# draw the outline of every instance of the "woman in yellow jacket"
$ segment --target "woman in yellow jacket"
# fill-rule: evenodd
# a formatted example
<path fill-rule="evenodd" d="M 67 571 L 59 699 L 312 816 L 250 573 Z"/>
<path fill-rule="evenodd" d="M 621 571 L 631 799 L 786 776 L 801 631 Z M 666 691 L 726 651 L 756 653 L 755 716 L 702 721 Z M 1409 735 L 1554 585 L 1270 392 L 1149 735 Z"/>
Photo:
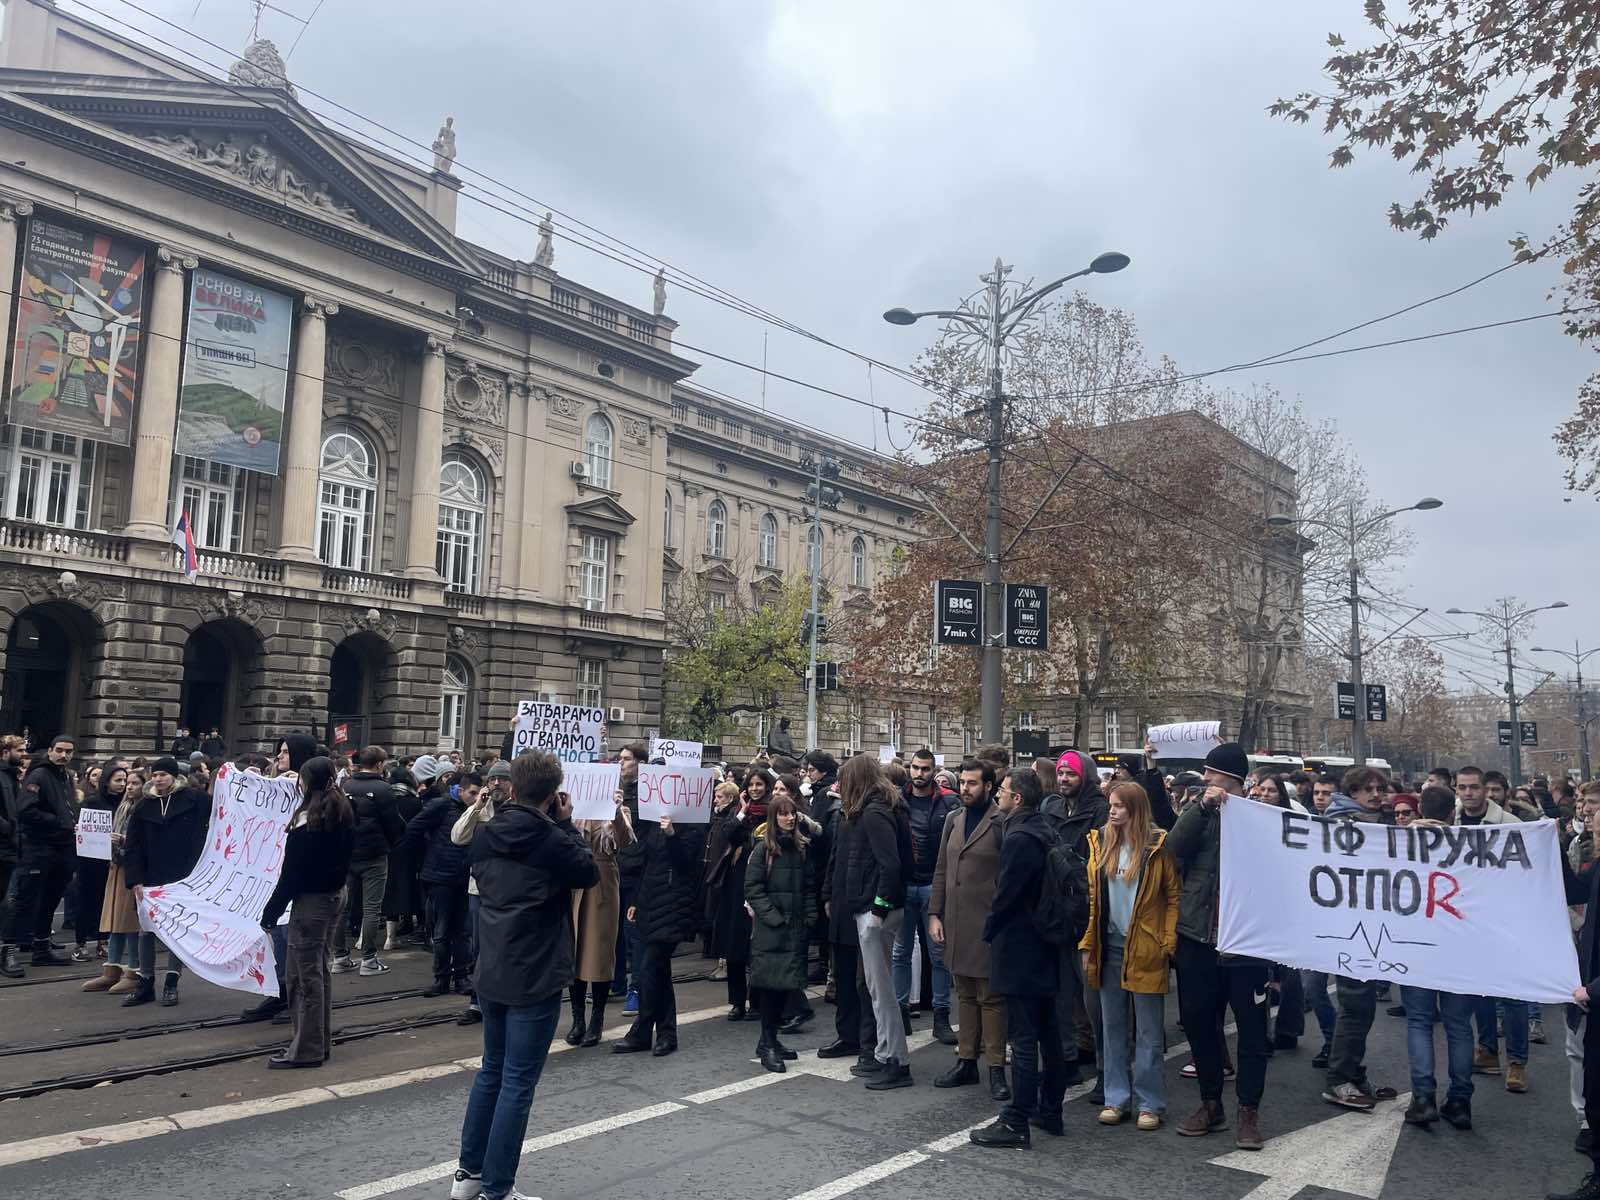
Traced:
<path fill-rule="evenodd" d="M 1164 1068 L 1164 997 L 1168 989 L 1170 957 L 1175 953 L 1181 879 L 1177 863 L 1163 847 L 1165 832 L 1153 824 L 1148 796 L 1138 783 L 1123 781 L 1108 789 L 1109 815 L 1104 829 L 1089 832 L 1090 921 L 1080 943 L 1088 989 L 1099 989 L 1104 1039 L 1104 1106 L 1098 1118 L 1102 1124 L 1117 1125 L 1137 1107 L 1139 1130 L 1159 1129 L 1167 1104 Z M 1128 1055 L 1130 1009 L 1135 1024 L 1132 1062 Z"/>

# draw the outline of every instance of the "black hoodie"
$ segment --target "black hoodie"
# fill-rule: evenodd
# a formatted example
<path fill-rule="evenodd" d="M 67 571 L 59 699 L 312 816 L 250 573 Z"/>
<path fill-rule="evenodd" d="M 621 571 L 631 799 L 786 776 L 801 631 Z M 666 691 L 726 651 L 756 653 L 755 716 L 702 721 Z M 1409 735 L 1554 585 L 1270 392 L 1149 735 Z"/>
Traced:
<path fill-rule="evenodd" d="M 599 872 L 586 840 L 568 820 L 556 824 L 542 809 L 515 803 L 498 808 L 494 818 L 475 832 L 470 848 L 471 870 L 479 895 L 478 952 L 474 986 L 479 997 L 513 1007 L 523 1007 L 543 1001 L 569 987 L 574 975 L 574 939 L 571 890 L 588 888 L 599 882 Z"/>
<path fill-rule="evenodd" d="M 304 732 L 292 732 L 285 735 L 282 741 L 287 747 L 289 754 L 289 770 L 298 772 L 305 763 L 317 755 L 317 746 L 314 738 Z"/>
<path fill-rule="evenodd" d="M 21 837 L 21 861 L 26 864 L 40 864 L 53 861 L 74 862 L 76 850 L 76 795 L 71 776 L 66 767 L 53 764 L 46 760 L 33 765 L 23 782 L 18 801 L 17 822 Z"/>

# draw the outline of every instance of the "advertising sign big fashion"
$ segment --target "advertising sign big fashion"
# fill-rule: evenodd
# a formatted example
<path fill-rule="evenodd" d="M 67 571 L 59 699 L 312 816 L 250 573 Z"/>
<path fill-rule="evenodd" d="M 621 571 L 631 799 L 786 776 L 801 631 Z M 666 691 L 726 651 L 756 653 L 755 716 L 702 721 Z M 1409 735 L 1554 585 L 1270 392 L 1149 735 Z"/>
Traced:
<path fill-rule="evenodd" d="M 202 267 L 191 273 L 188 323 L 176 442 L 185 455 L 268 474 L 277 474 L 283 427 L 293 303 L 289 296 L 259 287 L 236 277 Z"/>
<path fill-rule="evenodd" d="M 138 383 L 146 259 L 140 246 L 104 233 L 36 218 L 29 220 L 18 289 L 16 333 L 8 391 L 9 419 L 14 423 L 118 445 L 129 445 Z"/>

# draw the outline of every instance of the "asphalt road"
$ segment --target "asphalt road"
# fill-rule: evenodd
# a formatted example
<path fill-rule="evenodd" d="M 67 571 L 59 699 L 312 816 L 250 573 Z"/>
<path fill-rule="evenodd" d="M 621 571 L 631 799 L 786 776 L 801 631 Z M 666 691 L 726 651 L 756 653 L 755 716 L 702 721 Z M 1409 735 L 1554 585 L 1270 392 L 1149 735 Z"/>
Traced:
<path fill-rule="evenodd" d="M 936 1200 L 996 1196 L 1287 1200 L 1355 1196 L 1378 1200 L 1535 1196 L 1577 1183 L 1586 1162 L 1570 1148 L 1576 1123 L 1567 1098 L 1567 1067 L 1560 1043 L 1533 1047 L 1530 1094 L 1509 1095 L 1497 1077 L 1478 1076 L 1474 1132 L 1403 1127 L 1398 1103 L 1368 1115 L 1337 1110 L 1320 1100 L 1321 1074 L 1308 1066 L 1315 1045 L 1277 1054 L 1270 1068 L 1262 1118 L 1269 1145 L 1259 1155 L 1236 1152 L 1229 1133 L 1196 1139 L 1098 1126 L 1094 1106 L 1070 1103 L 1066 1137 L 1038 1135 L 1032 1151 L 993 1151 L 970 1146 L 965 1131 L 992 1118 L 994 1106 L 980 1088 L 939 1090 L 930 1086 L 953 1052 L 929 1041 L 927 1017 L 918 1019 L 913 1089 L 871 1094 L 845 1074 L 846 1062 L 821 1062 L 809 1053 L 831 1033 L 832 1010 L 817 1001 L 819 1020 L 790 1043 L 803 1054 L 784 1076 L 768 1075 L 752 1060 L 756 1027 L 724 1021 L 720 984 L 680 984 L 680 1052 L 665 1059 L 568 1048 L 558 1039 L 535 1102 L 518 1186 L 547 1200 L 585 1197 L 819 1200 L 848 1195 Z M 34 1053 L 25 1050 L 63 1036 L 225 1016 L 240 1009 L 239 996 L 186 981 L 182 1006 L 123 1011 L 63 979 L 0 989 L 0 1085 L 135 1064 L 156 1070 L 203 1050 L 261 1051 L 242 1061 L 0 1102 L 0 1196 L 43 1200 L 126 1195 L 223 1200 L 287 1197 L 321 1200 L 435 1200 L 447 1194 L 478 1032 L 449 1023 L 364 1037 L 341 1045 L 321 1071 L 268 1072 L 262 1048 L 282 1037 L 282 1028 L 225 1025 Z M 1407 1090 L 1403 1022 L 1379 1013 L 1367 1062 L 1377 1080 Z M 335 1026 L 382 1025 L 397 1016 L 445 1013 L 460 1002 L 405 997 L 338 1009 Z M 395 957 L 396 970 L 381 978 L 335 977 L 339 999 L 418 987 L 426 969 L 417 954 Z M 1177 1076 L 1185 1057 L 1174 1028 L 1168 1078 L 1174 1120 L 1194 1105 L 1196 1085 Z M 679 975 L 695 969 L 699 960 L 679 959 Z"/>

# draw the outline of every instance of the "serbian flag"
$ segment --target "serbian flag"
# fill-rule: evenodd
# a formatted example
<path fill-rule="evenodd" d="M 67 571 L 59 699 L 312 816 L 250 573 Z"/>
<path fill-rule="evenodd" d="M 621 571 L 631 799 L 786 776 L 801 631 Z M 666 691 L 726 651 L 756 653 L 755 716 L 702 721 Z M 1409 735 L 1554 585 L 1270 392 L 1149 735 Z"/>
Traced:
<path fill-rule="evenodd" d="M 173 543 L 182 556 L 184 577 L 186 582 L 192 583 L 196 580 L 198 572 L 198 561 L 195 543 L 188 513 L 185 509 L 179 517 L 172 536 Z"/>

